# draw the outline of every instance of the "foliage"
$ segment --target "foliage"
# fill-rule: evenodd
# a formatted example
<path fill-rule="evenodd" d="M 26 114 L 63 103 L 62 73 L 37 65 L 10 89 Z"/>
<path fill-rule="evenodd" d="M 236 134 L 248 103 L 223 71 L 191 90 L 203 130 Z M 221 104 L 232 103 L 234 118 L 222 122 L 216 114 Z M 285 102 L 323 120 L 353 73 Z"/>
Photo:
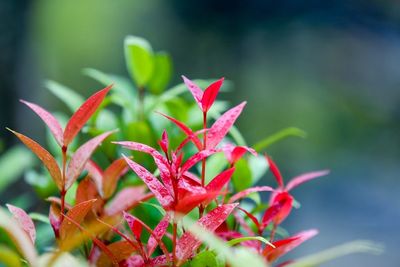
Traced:
<path fill-rule="evenodd" d="M 223 89 L 224 77 L 211 83 L 201 80 L 193 81 L 182 75 L 184 83 L 165 91 L 172 74 L 171 58 L 164 52 L 154 52 L 147 40 L 130 36 L 125 39 L 125 54 L 128 71 L 133 81 L 88 68 L 84 73 L 108 86 L 85 99 L 69 88 L 50 81 L 46 83 L 47 88 L 64 102 L 74 112 L 71 117 L 50 112 L 35 104 L 22 100 L 49 128 L 48 150 L 27 136 L 10 129 L 40 160 L 47 173 L 30 170 L 31 176 L 52 179 L 54 187 L 33 178 L 28 180 L 48 202 L 49 215 L 29 214 L 17 206 L 7 205 L 13 219 L 0 209 L 1 225 L 10 240 L 6 240 L 8 256 L 0 255 L 0 261 L 11 263 L 21 258 L 33 266 L 55 264 L 113 266 L 242 266 L 247 263 L 253 266 L 270 266 L 290 251 L 319 232 L 313 229 L 282 237 L 281 223 L 289 216 L 295 202 L 291 191 L 300 184 L 328 174 L 327 170 L 310 172 L 296 177 L 286 183 L 278 167 L 270 156 L 257 154 L 269 145 L 288 136 L 304 136 L 303 132 L 296 128 L 288 128 L 262 140 L 252 148 L 247 145 L 234 124 L 247 104 L 243 102 L 223 112 L 227 106 L 216 98 Z M 41 228 L 51 226 L 55 241 L 51 252 L 43 253 L 43 247 L 36 245 L 41 237 L 32 219 L 39 220 Z M 276 180 L 276 187 L 256 185 L 269 168 Z M 323 254 L 322 259 L 317 257 L 305 258 L 296 264 L 311 266 L 333 257 Z M 195 104 L 184 94 L 186 90 L 190 92 Z M 294 264 L 296 260 L 279 264 L 280 266 Z M 335 250 L 335 255 L 346 254 Z"/>

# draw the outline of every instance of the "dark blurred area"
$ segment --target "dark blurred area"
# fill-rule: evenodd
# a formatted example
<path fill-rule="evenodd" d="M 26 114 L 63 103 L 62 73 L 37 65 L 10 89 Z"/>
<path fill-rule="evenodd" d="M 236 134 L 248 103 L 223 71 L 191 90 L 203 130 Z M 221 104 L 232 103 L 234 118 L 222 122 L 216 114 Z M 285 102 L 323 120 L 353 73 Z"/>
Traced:
<path fill-rule="evenodd" d="M 395 0 L 279 1 L 262 0 L 236 1 L 168 1 L 155 0 L 139 1 L 121 0 L 55 1 L 1 0 L 0 5 L 0 102 L 0 126 L 14 128 L 31 136 L 44 138 L 44 127 L 35 116 L 17 101 L 22 98 L 39 103 L 51 110 L 66 109 L 43 88 L 43 80 L 50 79 L 65 84 L 87 96 L 101 86 L 81 74 L 82 68 L 91 67 L 108 72 L 126 75 L 122 46 L 124 37 L 129 34 L 141 36 L 149 40 L 156 50 L 164 49 L 172 54 L 175 67 L 174 84 L 180 82 L 180 74 L 193 78 L 216 78 L 223 76 L 234 82 L 235 92 L 224 96 L 234 104 L 246 99 L 249 103 L 238 124 L 250 144 L 287 126 L 296 126 L 309 133 L 306 139 L 289 139 L 272 146 L 268 151 L 281 167 L 286 179 L 303 172 L 327 168 L 331 169 L 331 175 L 303 186 L 293 193 L 302 205 L 285 223 L 291 233 L 314 227 L 320 229 L 320 235 L 296 250 L 293 255 L 306 255 L 354 239 L 367 239 L 385 244 L 385 252 L 382 256 L 354 255 L 336 260 L 323 266 L 399 266 L 400 231 L 399 164 L 400 152 L 400 2 Z M 3 146 L 2 151 L 18 141 L 3 129 L 0 136 Z"/>

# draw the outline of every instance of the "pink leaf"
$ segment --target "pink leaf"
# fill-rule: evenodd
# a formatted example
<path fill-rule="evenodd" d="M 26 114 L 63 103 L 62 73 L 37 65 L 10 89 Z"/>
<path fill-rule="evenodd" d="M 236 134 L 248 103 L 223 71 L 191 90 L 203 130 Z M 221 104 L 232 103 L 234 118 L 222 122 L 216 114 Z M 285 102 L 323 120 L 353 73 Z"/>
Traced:
<path fill-rule="evenodd" d="M 202 143 L 195 133 L 187 126 L 184 123 L 177 120 L 176 119 L 162 113 L 158 112 L 156 113 L 158 113 L 171 121 L 176 125 L 189 137 L 190 137 L 190 140 L 194 143 L 198 150 L 201 150 L 203 146 Z"/>
<path fill-rule="evenodd" d="M 268 162 L 269 166 L 269 168 L 276 179 L 277 183 L 278 183 L 279 187 L 283 187 L 283 178 L 279 170 L 279 169 L 275 163 L 270 157 L 266 155 L 266 158 Z"/>
<path fill-rule="evenodd" d="M 274 248 L 270 246 L 266 246 L 262 253 L 265 258 L 269 261 L 267 262 L 273 262 L 280 257 L 284 255 L 304 242 L 318 234 L 318 231 L 314 229 L 310 230 L 309 230 L 301 232 L 289 238 L 273 242 Z"/>
<path fill-rule="evenodd" d="M 320 170 L 322 171 L 317 171 L 303 174 L 296 177 L 291 180 L 286 186 L 286 191 L 289 191 L 301 184 L 310 180 L 329 174 L 329 170 Z"/>
<path fill-rule="evenodd" d="M 218 94 L 224 80 L 224 78 L 222 78 L 208 86 L 204 92 L 201 101 L 202 107 L 202 111 L 206 113 L 210 109 L 214 102 Z"/>
<path fill-rule="evenodd" d="M 55 139 L 60 146 L 63 146 L 63 132 L 62 128 L 56 118 L 50 113 L 46 110 L 39 106 L 33 103 L 27 102 L 29 101 L 19 100 L 33 110 L 45 123 L 49 128 Z"/>
<path fill-rule="evenodd" d="M 145 194 L 145 186 L 137 186 L 135 187 L 129 187 L 125 188 L 118 192 L 114 198 L 108 204 L 105 209 L 105 214 L 111 216 L 119 213 L 123 211 L 126 211 L 131 209 L 142 201 L 144 201 L 154 196 L 151 194 Z"/>
<path fill-rule="evenodd" d="M 209 191 L 220 191 L 230 180 L 235 170 L 235 168 L 231 168 L 222 172 L 212 179 L 206 187 L 206 190 Z"/>
<path fill-rule="evenodd" d="M 154 235 L 155 236 L 151 235 L 150 236 L 147 243 L 147 253 L 149 257 L 152 255 L 156 248 L 158 244 L 158 240 L 157 242 L 156 238 L 160 241 L 165 234 L 169 225 L 169 221 L 170 219 L 168 214 L 166 214 L 164 218 L 161 220 L 153 231 Z"/>
<path fill-rule="evenodd" d="M 10 131 L 14 134 L 42 161 L 45 167 L 46 167 L 58 188 L 60 190 L 62 190 L 63 186 L 63 181 L 60 169 L 58 165 L 58 164 L 54 158 L 49 152 L 36 142 L 28 137 L 24 135 L 7 128 Z"/>
<path fill-rule="evenodd" d="M 160 172 L 160 175 L 163 182 L 166 187 L 171 194 L 172 194 L 173 191 L 170 171 L 169 169 L 169 165 L 166 159 L 155 149 L 151 147 L 141 143 L 125 141 L 121 141 L 123 142 L 114 142 L 112 143 L 120 145 L 126 148 L 131 150 L 140 151 L 149 154 L 153 157 L 156 164 Z"/>
<path fill-rule="evenodd" d="M 241 113 L 243 109 L 246 104 L 246 102 L 242 102 L 242 103 L 224 113 L 211 127 L 208 133 L 207 138 L 207 147 L 208 149 L 216 147 L 220 142 L 226 135 L 235 122 L 238 117 Z"/>
<path fill-rule="evenodd" d="M 98 108 L 102 102 L 106 95 L 111 89 L 112 85 L 111 85 L 97 92 L 87 99 L 78 109 L 72 116 L 68 122 L 65 129 L 64 134 L 64 146 L 68 146 L 80 130 Z"/>
<path fill-rule="evenodd" d="M 187 171 L 193 166 L 200 161 L 204 159 L 217 152 L 219 152 L 215 149 L 210 149 L 208 150 L 203 150 L 197 153 L 192 156 L 185 162 L 181 168 L 181 173 L 185 173 Z"/>
<path fill-rule="evenodd" d="M 182 75 L 184 82 L 192 94 L 194 98 L 200 109 L 202 109 L 202 104 L 203 92 L 200 87 L 198 87 L 195 83 L 184 76 Z"/>
<path fill-rule="evenodd" d="M 31 240 L 33 244 L 35 243 L 36 235 L 36 231 L 35 226 L 32 220 L 28 214 L 22 209 L 18 207 L 8 204 L 6 204 L 6 205 L 8 209 L 13 215 L 14 219 L 18 222 L 19 226 L 29 235 Z"/>
<path fill-rule="evenodd" d="M 161 205 L 165 208 L 169 208 L 173 201 L 173 199 L 169 192 L 157 179 L 157 178 L 143 167 L 128 158 L 124 155 L 123 155 L 129 166 L 148 187 L 150 190 L 155 196 Z"/>
<path fill-rule="evenodd" d="M 127 163 L 123 157 L 112 162 L 110 166 L 104 171 L 103 176 L 103 189 L 104 197 L 107 198 L 111 197 L 115 191 L 118 182 L 121 176 L 123 176 L 128 170 Z"/>
<path fill-rule="evenodd" d="M 88 173 L 89 176 L 95 184 L 96 186 L 97 191 L 103 198 L 103 172 L 99 166 L 93 161 L 92 160 L 88 160 L 84 168 Z"/>
<path fill-rule="evenodd" d="M 84 144 L 73 154 L 72 158 L 68 164 L 65 185 L 65 190 L 69 189 L 69 188 L 76 180 L 79 176 L 83 170 L 87 162 L 90 158 L 95 149 L 110 135 L 116 131 L 109 131 L 102 134 L 91 139 Z"/>
<path fill-rule="evenodd" d="M 238 204 L 227 204 L 225 205 L 219 206 L 214 209 L 206 215 L 199 219 L 197 223 L 201 226 L 208 230 L 212 232 L 216 230 L 227 218 L 233 210 Z M 182 263 L 192 255 L 197 249 L 201 244 L 201 242 L 197 240 L 194 236 L 189 233 L 191 232 L 185 232 L 178 241 L 176 248 L 176 255 L 180 262 Z"/>
<path fill-rule="evenodd" d="M 273 197 L 273 203 L 271 207 L 276 206 L 277 206 L 277 209 L 278 213 L 272 218 L 275 224 L 278 225 L 289 215 L 292 209 L 293 199 L 293 198 L 289 193 L 285 192 L 282 192 Z"/>
<path fill-rule="evenodd" d="M 256 187 L 252 187 L 239 192 L 234 195 L 230 198 L 229 203 L 232 203 L 237 201 L 240 199 L 244 198 L 250 194 L 255 192 L 270 191 L 274 191 L 274 189 L 268 186 L 260 186 Z"/>

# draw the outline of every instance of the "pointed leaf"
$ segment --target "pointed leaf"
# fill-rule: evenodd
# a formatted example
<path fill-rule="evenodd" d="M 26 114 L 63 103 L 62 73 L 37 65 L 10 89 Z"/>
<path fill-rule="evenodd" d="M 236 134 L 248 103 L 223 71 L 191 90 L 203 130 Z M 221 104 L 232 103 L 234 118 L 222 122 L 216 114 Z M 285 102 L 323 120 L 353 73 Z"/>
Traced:
<path fill-rule="evenodd" d="M 276 179 L 277 183 L 278 183 L 279 187 L 283 187 L 283 178 L 279 170 L 279 169 L 275 163 L 270 157 L 266 155 L 266 158 L 268 162 L 269 166 L 269 168 Z"/>
<path fill-rule="evenodd" d="M 150 235 L 150 236 L 147 243 L 147 253 L 149 257 L 151 256 L 157 247 L 158 243 L 159 242 L 155 239 L 161 240 L 162 238 L 165 234 L 169 225 L 169 222 L 170 218 L 168 214 L 167 213 L 164 217 L 153 230 L 154 235 Z"/>
<path fill-rule="evenodd" d="M 153 197 L 153 194 L 145 194 L 145 186 L 136 186 L 134 187 L 127 187 L 118 192 L 114 198 L 109 203 L 105 209 L 105 214 L 111 216 L 120 213 L 120 212 L 130 210 L 141 202 Z"/>
<path fill-rule="evenodd" d="M 245 213 L 249 219 L 251 219 L 255 225 L 256 225 L 259 230 L 260 228 L 260 224 L 257 218 L 252 214 L 244 209 L 240 207 L 238 207 L 238 209 Z"/>
<path fill-rule="evenodd" d="M 112 85 L 111 85 L 97 92 L 87 99 L 72 116 L 68 122 L 65 129 L 64 134 L 64 146 L 68 146 L 80 130 L 98 108 L 108 92 L 111 89 Z"/>
<path fill-rule="evenodd" d="M 128 213 L 124 212 L 123 211 L 124 218 L 128 224 L 131 230 L 135 237 L 135 239 L 139 241 L 142 232 L 143 226 L 135 217 Z"/>
<path fill-rule="evenodd" d="M 254 187 L 246 189 L 237 193 L 230 198 L 229 203 L 232 203 L 237 201 L 240 199 L 244 198 L 250 194 L 256 192 L 270 191 L 274 191 L 275 190 L 271 187 L 267 186 L 257 186 L 259 187 Z"/>
<path fill-rule="evenodd" d="M 231 168 L 229 169 L 228 169 L 219 174 L 209 182 L 210 183 L 206 186 L 206 190 L 209 191 L 219 191 L 227 184 L 228 184 L 235 170 L 235 168 Z"/>
<path fill-rule="evenodd" d="M 112 254 L 115 255 L 117 262 L 120 262 L 128 258 L 132 253 L 136 251 L 134 247 L 127 241 L 123 240 L 119 241 L 117 241 L 107 246 L 107 247 Z M 106 253 L 102 252 L 99 257 L 96 263 L 96 266 L 110 266 L 111 264 L 110 260 L 107 255 Z"/>
<path fill-rule="evenodd" d="M 168 54 L 164 52 L 159 52 L 155 53 L 153 58 L 154 66 L 153 73 L 148 86 L 150 91 L 154 94 L 159 94 L 163 92 L 166 88 L 171 78 L 173 69 L 171 56 Z"/>
<path fill-rule="evenodd" d="M 204 112 L 208 112 L 209 108 L 210 109 L 214 102 L 216 98 L 223 83 L 224 79 L 225 78 L 222 78 L 208 86 L 204 92 L 201 101 L 202 107 L 202 111 Z"/>
<path fill-rule="evenodd" d="M 87 177 L 81 181 L 80 182 L 77 188 L 75 199 L 75 203 L 77 204 L 90 200 L 100 198 L 100 196 L 93 181 Z"/>
<path fill-rule="evenodd" d="M 52 155 L 45 149 L 37 143 L 28 137 L 24 135 L 14 131 L 10 129 L 7 129 L 10 131 L 18 137 L 31 151 L 35 153 L 37 157 L 41 160 L 49 172 L 57 186 L 59 190 L 62 190 L 63 186 L 63 184 L 61 172 L 59 167 L 56 161 Z"/>
<path fill-rule="evenodd" d="M 242 158 L 243 155 L 247 152 L 249 152 L 255 156 L 257 156 L 257 152 L 253 149 L 245 146 L 235 146 L 231 144 L 227 144 L 229 145 L 225 145 L 222 149 L 224 152 L 226 157 L 230 164 L 235 164 L 238 160 Z"/>
<path fill-rule="evenodd" d="M 79 94 L 75 91 L 70 88 L 67 87 L 56 82 L 51 80 L 47 80 L 45 83 L 45 87 L 54 95 L 64 103 L 65 103 L 71 112 L 73 112 L 77 109 L 78 109 L 81 104 L 84 103 L 84 97 Z"/>
<path fill-rule="evenodd" d="M 284 255 L 304 242 L 309 239 L 315 236 L 318 232 L 317 230 L 313 229 L 301 232 L 289 238 L 273 242 L 274 248 L 270 246 L 266 246 L 262 253 L 265 258 L 269 261 L 267 262 L 273 262 L 280 257 Z"/>
<path fill-rule="evenodd" d="M 186 77 L 182 75 L 182 78 L 187 87 L 190 91 L 192 93 L 193 97 L 198 105 L 201 110 L 202 108 L 202 104 L 203 92 L 201 88 L 197 86 L 194 82 L 190 80 Z"/>
<path fill-rule="evenodd" d="M 218 191 L 213 191 L 209 192 L 192 194 L 187 195 L 179 200 L 178 204 L 175 206 L 174 210 L 182 214 L 186 214 L 196 207 L 202 203 L 206 204 L 205 205 L 209 203 L 219 195 L 221 193 Z"/>
<path fill-rule="evenodd" d="M 118 144 L 124 147 L 125 148 L 132 150 L 139 151 L 149 154 L 153 157 L 156 164 L 160 172 L 160 175 L 163 182 L 166 187 L 169 191 L 171 194 L 173 191 L 170 171 L 169 169 L 169 165 L 167 161 L 158 151 L 151 147 L 144 144 L 135 142 L 124 141 L 122 142 L 113 142 L 114 144 Z"/>
<path fill-rule="evenodd" d="M 208 133 L 207 138 L 207 147 L 208 149 L 216 147 L 220 142 L 226 135 L 235 122 L 238 117 L 241 113 L 243 109 L 246 104 L 246 102 L 242 102 L 242 103 L 224 113 L 211 127 Z"/>
<path fill-rule="evenodd" d="M 112 196 L 117 186 L 118 181 L 122 175 L 123 176 L 128 170 L 127 163 L 123 157 L 112 162 L 110 166 L 104 171 L 103 176 L 103 193 L 105 198 L 108 198 Z"/>
<path fill-rule="evenodd" d="M 80 203 L 73 207 L 67 212 L 66 216 L 78 224 L 81 224 L 86 216 L 92 208 L 93 205 L 96 200 L 97 199 L 93 199 L 91 200 L 85 201 Z M 71 224 L 70 220 L 67 220 L 65 217 L 60 226 L 60 236 L 62 240 L 73 235 L 78 229 L 75 224 Z"/>
<path fill-rule="evenodd" d="M 104 176 L 102 169 L 93 161 L 92 160 L 88 160 L 84 168 L 88 173 L 88 175 L 95 184 L 96 186 L 97 191 L 103 198 L 103 174 Z"/>
<path fill-rule="evenodd" d="M 228 204 L 219 206 L 200 219 L 196 222 L 202 227 L 212 232 L 216 230 L 227 218 L 233 210 L 238 204 Z M 191 256 L 197 249 L 201 245 L 201 241 L 197 240 L 191 233 L 187 232 L 181 236 L 177 243 L 176 250 L 176 255 L 180 262 L 183 262 Z"/>
<path fill-rule="evenodd" d="M 215 149 L 210 149 L 206 150 L 203 150 L 195 154 L 188 159 L 182 166 L 180 171 L 182 172 L 180 173 L 184 173 L 187 171 L 193 166 L 199 162 L 213 154 L 214 154 L 219 151 Z"/>
<path fill-rule="evenodd" d="M 83 170 L 87 162 L 90 158 L 95 149 L 110 135 L 115 131 L 110 131 L 102 134 L 91 139 L 84 144 L 73 154 L 72 158 L 68 164 L 67 172 L 66 176 L 65 187 L 66 190 L 74 183 L 79 176 Z"/>
<path fill-rule="evenodd" d="M 55 139 L 60 146 L 63 146 L 63 132 L 62 128 L 56 118 L 50 113 L 46 110 L 39 106 L 33 103 L 27 102 L 29 101 L 19 100 L 33 110 L 45 123 L 49 128 Z"/>
<path fill-rule="evenodd" d="M 289 191 L 303 183 L 316 178 L 329 174 L 329 170 L 320 170 L 322 171 L 318 171 L 306 173 L 298 176 L 289 181 L 285 188 L 286 191 Z"/>
<path fill-rule="evenodd" d="M 191 141 L 194 143 L 198 150 L 201 150 L 203 146 L 201 141 L 200 140 L 197 136 L 195 132 L 194 132 L 187 126 L 184 123 L 177 120 L 176 119 L 162 113 L 158 112 L 156 113 L 158 113 L 166 118 L 175 124 L 189 137 L 190 137 Z"/>
<path fill-rule="evenodd" d="M 165 208 L 167 208 L 172 204 L 173 200 L 172 196 L 170 194 L 166 188 L 148 171 L 143 167 L 128 158 L 124 155 L 123 155 L 129 166 L 148 187 L 150 190 L 155 196 L 161 205 Z"/>
<path fill-rule="evenodd" d="M 12 205 L 8 204 L 6 204 L 8 210 L 13 214 L 14 220 L 15 218 L 19 225 L 31 238 L 33 244 L 35 243 L 36 237 L 36 229 L 34 224 L 30 216 L 23 210 L 22 209 Z"/>
<path fill-rule="evenodd" d="M 159 144 L 161 148 L 165 154 L 168 154 L 169 146 L 169 140 L 168 135 L 165 129 L 164 128 L 164 132 L 163 130 L 161 141 L 160 139 Z"/>

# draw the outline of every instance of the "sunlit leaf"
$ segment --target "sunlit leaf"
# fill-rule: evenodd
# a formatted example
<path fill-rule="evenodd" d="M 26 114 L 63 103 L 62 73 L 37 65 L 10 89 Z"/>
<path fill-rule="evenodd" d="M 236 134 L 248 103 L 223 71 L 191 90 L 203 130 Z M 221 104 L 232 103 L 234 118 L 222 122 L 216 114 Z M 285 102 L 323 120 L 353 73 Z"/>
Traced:
<path fill-rule="evenodd" d="M 163 92 L 168 84 L 171 78 L 172 74 L 172 60 L 170 56 L 170 55 L 165 52 L 157 52 L 156 54 L 155 52 L 153 59 L 154 63 L 154 67 L 151 79 L 150 80 L 148 86 L 150 91 L 154 94 L 159 94 Z"/>
<path fill-rule="evenodd" d="M 281 140 L 291 136 L 300 137 L 304 138 L 305 136 L 306 138 L 306 133 L 302 130 L 294 127 L 290 127 L 282 130 L 269 136 L 255 144 L 253 147 L 257 152 L 259 152 L 263 150 L 273 144 Z"/>

